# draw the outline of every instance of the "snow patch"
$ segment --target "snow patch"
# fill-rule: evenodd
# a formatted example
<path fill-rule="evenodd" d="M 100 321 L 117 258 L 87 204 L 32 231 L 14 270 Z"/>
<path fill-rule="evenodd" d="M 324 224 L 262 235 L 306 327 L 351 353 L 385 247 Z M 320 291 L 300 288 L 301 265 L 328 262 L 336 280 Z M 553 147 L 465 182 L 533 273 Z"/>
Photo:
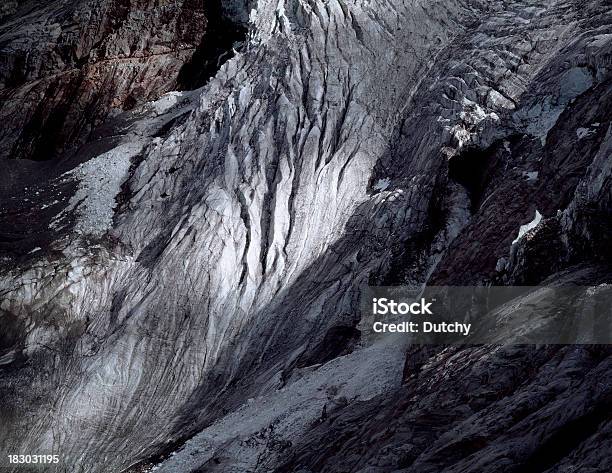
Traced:
<path fill-rule="evenodd" d="M 542 216 L 537 209 L 535 213 L 534 219 L 530 222 L 520 227 L 518 236 L 512 243 L 513 246 L 515 244 L 522 239 L 525 234 L 535 228 L 541 223 Z"/>
<path fill-rule="evenodd" d="M 588 128 L 580 127 L 576 129 L 576 134 L 579 140 L 583 139 L 596 133 L 599 123 L 594 123 Z"/>
<path fill-rule="evenodd" d="M 65 212 L 76 210 L 78 216 L 74 231 L 80 234 L 87 234 L 95 236 L 100 236 L 110 228 L 116 204 L 116 198 L 126 177 L 131 164 L 131 160 L 143 150 L 143 142 L 132 142 L 123 144 L 87 162 L 80 165 L 65 175 L 75 177 L 80 181 L 77 191 L 70 200 L 67 208 L 54 219 L 53 226 Z"/>
<path fill-rule="evenodd" d="M 177 91 L 173 91 L 167 93 L 163 95 L 157 100 L 153 102 L 148 103 L 147 105 L 156 112 L 157 116 L 163 114 L 167 112 L 174 107 L 179 104 L 185 95 L 183 92 Z"/>
<path fill-rule="evenodd" d="M 389 186 L 391 182 L 389 178 L 382 178 L 377 180 L 373 187 L 373 189 L 378 191 L 382 191 L 386 190 Z"/>

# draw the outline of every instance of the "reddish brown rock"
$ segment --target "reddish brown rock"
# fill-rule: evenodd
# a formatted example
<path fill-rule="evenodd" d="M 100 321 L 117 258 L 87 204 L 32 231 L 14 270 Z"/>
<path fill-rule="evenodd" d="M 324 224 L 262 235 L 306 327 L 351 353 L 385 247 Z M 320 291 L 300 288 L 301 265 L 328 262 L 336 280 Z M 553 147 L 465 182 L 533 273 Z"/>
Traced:
<path fill-rule="evenodd" d="M 207 24 L 203 3 L 196 0 L 166 1 L 142 0 L 82 0 L 68 3 L 56 1 L 46 4 L 28 2 L 12 9 L 8 5 L 2 10 L 8 12 L 0 29 L 0 54 L 3 58 L 0 64 L 0 120 L 4 125 L 0 134 L 0 159 L 19 158 L 46 160 L 56 156 L 67 147 L 74 147 L 83 142 L 94 128 L 110 115 L 132 108 L 138 103 L 151 100 L 176 87 L 176 81 L 182 67 L 193 55 L 202 40 Z"/>

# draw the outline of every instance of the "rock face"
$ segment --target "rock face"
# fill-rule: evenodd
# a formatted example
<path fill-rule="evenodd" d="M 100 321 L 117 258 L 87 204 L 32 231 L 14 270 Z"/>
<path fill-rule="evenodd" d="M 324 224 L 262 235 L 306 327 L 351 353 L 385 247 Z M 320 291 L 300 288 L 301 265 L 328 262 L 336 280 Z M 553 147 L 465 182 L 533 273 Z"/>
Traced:
<path fill-rule="evenodd" d="M 210 44 L 199 43 L 212 19 L 198 2 L 91 2 L 5 6 L 2 40 L 3 117 L 12 118 L 1 147 L 14 157 L 44 159 L 36 150 L 54 151 L 54 163 L 4 161 L 10 181 L 1 184 L 0 289 L 1 446 L 9 453 L 59 453 L 63 459 L 56 471 L 139 471 L 158 463 L 158 471 L 435 472 L 610 472 L 612 358 L 608 346 L 406 347 L 399 339 L 368 345 L 360 339 L 359 290 L 369 284 L 609 284 L 612 183 L 612 8 L 604 1 L 557 0 L 525 1 L 454 0 L 369 2 L 285 0 L 223 5 L 216 8 L 231 25 L 249 24 L 245 44 L 236 51 L 230 35 Z M 62 102 L 78 117 L 86 107 L 85 121 L 52 119 Z M 178 82 L 185 90 L 162 94 Z M 31 122 L 35 109 L 46 118 Z"/>
<path fill-rule="evenodd" d="M 82 143 L 87 137 L 108 115 L 131 109 L 137 105 L 175 88 L 180 69 L 191 58 L 206 31 L 207 22 L 202 2 L 190 0 L 178 1 L 82 0 L 70 2 L 59 0 L 44 2 L 32 0 L 22 2 L 6 15 L 0 28 L 0 96 L 3 103 L 0 119 L 4 124 L 1 136 L 0 159 L 9 158 L 43 160 L 54 158 L 64 150 Z"/>

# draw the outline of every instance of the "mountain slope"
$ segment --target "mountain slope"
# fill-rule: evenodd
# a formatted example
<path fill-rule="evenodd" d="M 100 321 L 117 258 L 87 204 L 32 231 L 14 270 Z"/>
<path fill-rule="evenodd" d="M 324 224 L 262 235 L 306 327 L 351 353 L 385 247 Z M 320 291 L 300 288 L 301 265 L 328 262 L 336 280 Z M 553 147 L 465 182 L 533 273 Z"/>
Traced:
<path fill-rule="evenodd" d="M 142 100 L 160 98 L 105 120 L 75 153 L 60 153 L 53 164 L 23 164 L 10 187 L 2 195 L 3 249 L 0 316 L 6 330 L 1 347 L 3 422 L 0 443 L 10 451 L 60 451 L 68 471 L 120 471 L 153 463 L 191 437 L 185 448 L 160 464 L 161 471 L 523 471 L 568 471 L 569 465 L 608 472 L 610 459 L 599 453 L 609 438 L 610 352 L 607 348 L 410 348 L 397 339 L 371 346 L 362 340 L 358 308 L 360 289 L 369 284 L 537 284 L 547 279 L 594 285 L 610 281 L 610 70 L 612 47 L 611 9 L 604 1 L 420 1 L 328 2 L 260 0 L 251 6 L 246 43 L 202 88 L 160 95 L 169 88 L 154 81 Z M 582 433 L 562 454 L 551 451 L 551 441 L 576 427 Z M 531 221 L 537 209 L 543 220 L 515 243 L 521 226 Z M 1 111 L 9 114 L 23 102 L 8 102 Z M 19 139 L 19 123 L 2 145 Z M 145 22 L 131 31 L 150 33 L 153 26 Z"/>

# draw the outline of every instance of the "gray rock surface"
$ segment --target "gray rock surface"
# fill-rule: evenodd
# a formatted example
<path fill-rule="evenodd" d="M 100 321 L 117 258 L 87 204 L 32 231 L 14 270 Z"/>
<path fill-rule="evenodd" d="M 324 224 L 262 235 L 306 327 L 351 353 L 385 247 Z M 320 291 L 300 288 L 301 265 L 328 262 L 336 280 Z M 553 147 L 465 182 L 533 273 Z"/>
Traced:
<path fill-rule="evenodd" d="M 360 343 L 359 289 L 368 284 L 537 284 L 546 281 L 591 285 L 610 282 L 612 8 L 604 1 L 556 0 L 524 1 L 434 0 L 430 1 L 260 0 L 249 5 L 224 6 L 241 22 L 249 15 L 246 41 L 201 88 L 163 95 L 193 52 L 207 20 L 191 13 L 189 2 L 143 2 L 175 13 L 170 23 L 134 18 L 126 38 L 117 32 L 101 51 L 119 51 L 134 38 L 155 38 L 163 59 L 147 59 L 143 100 L 158 99 L 106 119 L 75 153 L 60 153 L 55 163 L 4 164 L 16 176 L 1 194 L 0 322 L 5 329 L 0 342 L 2 425 L 0 443 L 8 452 L 59 452 L 66 471 L 157 471 L 446 472 L 606 472 L 612 469 L 609 452 L 612 359 L 608 347 L 407 347 L 398 339 L 370 346 Z M 44 84 L 64 60 L 56 52 L 57 28 L 49 19 L 49 32 L 27 72 L 26 81 Z M 29 15 L 10 13 L 0 32 L 11 51 L 28 50 Z M 113 67 L 95 78 L 123 97 L 133 85 L 126 69 Z M 17 99 L 14 87 L 0 114 L 9 118 L 28 103 L 53 108 L 53 98 Z M 14 122 L 1 143 L 11 149 L 21 138 L 22 123 Z M 178 19 L 182 7 L 194 29 L 188 41 Z M 40 10 L 51 18 L 68 8 L 55 2 Z M 537 210 L 543 216 L 537 226 L 516 238 Z M 1 66 L 6 78 L 19 61 L 12 59 Z M 190 54 L 174 58 L 182 40 Z"/>

